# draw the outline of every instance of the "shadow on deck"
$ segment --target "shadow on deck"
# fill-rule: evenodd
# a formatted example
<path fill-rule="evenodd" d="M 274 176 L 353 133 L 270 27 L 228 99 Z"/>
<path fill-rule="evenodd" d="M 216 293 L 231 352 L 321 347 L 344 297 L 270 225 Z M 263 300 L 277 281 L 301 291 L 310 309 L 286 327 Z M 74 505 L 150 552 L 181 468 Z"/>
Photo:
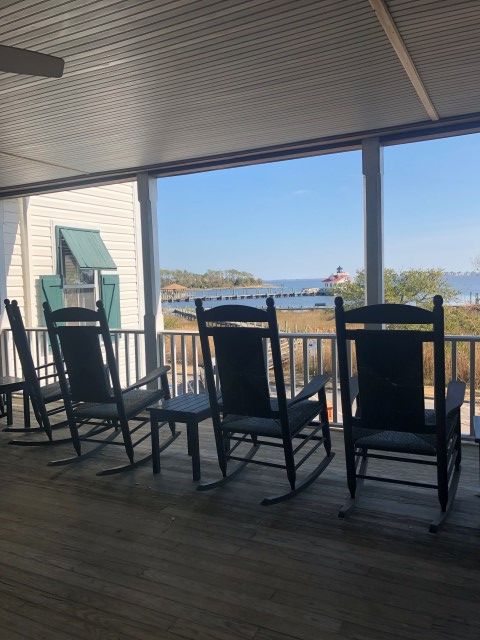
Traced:
<path fill-rule="evenodd" d="M 305 493 L 288 502 L 270 507 L 259 506 L 260 499 L 287 487 L 282 471 L 252 466 L 230 485 L 205 494 L 194 491 L 184 429 L 181 425 L 182 435 L 161 457 L 162 473 L 154 479 L 149 464 L 121 476 L 97 477 L 95 471 L 124 462 L 122 447 L 106 447 L 98 456 L 67 467 L 46 467 L 49 460 L 70 455 L 70 446 L 30 448 L 8 446 L 9 434 L 0 433 L 1 492 L 0 497 L 0 637 L 6 640 L 90 638 L 172 640 L 186 639 L 329 640 L 478 639 L 480 635 L 480 508 L 477 449 L 465 445 L 463 470 L 456 503 L 442 533 L 430 535 L 426 527 L 437 505 L 435 492 L 368 482 L 359 509 L 345 522 L 336 517 L 346 494 L 342 433 L 332 435 L 336 458 L 320 479 Z M 210 424 L 204 422 L 200 431 L 203 479 L 219 477 Z M 414 468 L 412 474 L 424 477 L 430 471 Z"/>

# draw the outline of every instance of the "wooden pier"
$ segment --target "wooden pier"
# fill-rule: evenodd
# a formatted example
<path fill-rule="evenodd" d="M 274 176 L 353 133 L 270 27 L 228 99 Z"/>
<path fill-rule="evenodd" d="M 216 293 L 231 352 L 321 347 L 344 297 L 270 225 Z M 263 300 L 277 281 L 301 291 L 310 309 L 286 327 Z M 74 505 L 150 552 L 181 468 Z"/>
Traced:
<path fill-rule="evenodd" d="M 280 298 L 310 297 L 325 296 L 333 295 L 333 291 L 319 288 L 314 290 L 310 289 L 307 291 L 302 290 L 298 291 L 292 290 L 287 291 L 283 290 L 273 290 L 266 292 L 236 293 L 233 289 L 233 293 L 208 293 L 202 294 L 198 291 L 193 292 L 179 291 L 168 291 L 162 290 L 162 302 L 166 303 L 179 302 L 194 302 L 197 298 L 203 301 L 220 301 L 237 300 L 266 299 L 267 297 Z"/>

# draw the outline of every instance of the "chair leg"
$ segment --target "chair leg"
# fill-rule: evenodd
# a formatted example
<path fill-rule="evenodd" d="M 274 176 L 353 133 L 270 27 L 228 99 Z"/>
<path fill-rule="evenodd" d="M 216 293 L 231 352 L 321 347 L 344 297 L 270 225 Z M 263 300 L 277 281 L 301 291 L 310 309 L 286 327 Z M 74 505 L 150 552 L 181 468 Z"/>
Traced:
<path fill-rule="evenodd" d="M 152 460 L 152 465 L 153 473 L 156 474 L 160 473 L 161 467 L 160 461 L 159 440 L 159 429 L 158 420 L 152 417 L 151 422 L 151 438 Z"/>
<path fill-rule="evenodd" d="M 429 533 L 437 533 L 442 525 L 443 525 L 453 505 L 459 482 L 461 470 L 460 467 L 455 467 L 448 492 L 448 500 L 444 508 L 442 505 L 437 515 L 431 522 L 429 526 Z"/>
<path fill-rule="evenodd" d="M 23 399 L 24 421 L 24 425 L 26 430 L 30 430 L 31 426 L 30 409 L 30 397 L 28 391 L 24 388 L 23 395 Z"/>
<path fill-rule="evenodd" d="M 331 450 L 331 438 L 328 417 L 328 412 L 325 387 L 323 388 L 319 394 L 318 397 L 321 403 L 321 408 L 319 416 L 322 426 L 322 433 L 324 441 L 325 451 L 329 457 Z"/>
<path fill-rule="evenodd" d="M 12 400 L 12 396 L 11 392 L 7 392 L 6 395 L 6 406 L 7 422 L 7 426 L 11 426 L 13 423 L 13 411 Z"/>
<path fill-rule="evenodd" d="M 133 464 L 134 460 L 134 450 L 130 433 L 128 421 L 126 418 L 120 418 L 120 425 L 123 437 L 125 449 L 128 457 L 131 464 Z"/>
<path fill-rule="evenodd" d="M 347 476 L 347 483 L 351 498 L 355 500 L 356 488 L 357 484 L 356 471 L 356 467 L 355 452 L 353 448 L 345 451 L 346 462 Z"/>
<path fill-rule="evenodd" d="M 437 458 L 437 476 L 438 494 L 438 498 L 440 503 L 441 511 L 446 513 L 447 506 L 449 499 L 448 474 L 448 469 L 447 460 L 440 457 Z"/>
<path fill-rule="evenodd" d="M 456 468 L 459 468 L 461 463 L 462 455 L 462 445 L 461 430 L 460 419 L 458 422 L 457 438 L 456 445 L 456 449 L 457 455 L 455 463 Z"/>
<path fill-rule="evenodd" d="M 68 422 L 73 446 L 77 455 L 77 456 L 81 456 L 81 443 L 75 418 L 68 415 Z"/>
<path fill-rule="evenodd" d="M 296 473 L 294 460 L 292 454 L 292 458 L 285 456 L 287 477 L 292 491 L 295 491 L 296 479 Z"/>
<path fill-rule="evenodd" d="M 198 428 L 198 423 L 187 423 L 187 434 L 191 434 L 188 437 L 190 444 L 190 450 L 192 458 L 192 475 L 193 481 L 199 481 L 201 476 L 200 465 L 199 439 Z"/>
<path fill-rule="evenodd" d="M 227 478 L 227 461 L 225 445 L 224 439 L 220 429 L 217 429 L 214 425 L 214 431 L 218 462 L 223 478 Z"/>
<path fill-rule="evenodd" d="M 322 433 L 324 440 L 324 445 L 327 456 L 331 455 L 331 439 L 330 430 L 328 422 L 327 423 L 322 425 Z"/>
<path fill-rule="evenodd" d="M 357 466 L 360 459 L 360 455 L 356 458 L 354 457 L 353 471 L 354 477 L 354 486 L 353 493 L 349 482 L 349 492 L 350 494 L 338 512 L 338 518 L 346 518 L 352 513 L 356 506 L 356 501 L 363 483 L 363 479 L 357 479 Z M 365 449 L 361 455 L 360 467 L 358 471 L 359 475 L 365 475 L 367 470 L 368 462 L 367 452 Z M 347 476 L 348 474 L 348 462 L 347 464 Z"/>

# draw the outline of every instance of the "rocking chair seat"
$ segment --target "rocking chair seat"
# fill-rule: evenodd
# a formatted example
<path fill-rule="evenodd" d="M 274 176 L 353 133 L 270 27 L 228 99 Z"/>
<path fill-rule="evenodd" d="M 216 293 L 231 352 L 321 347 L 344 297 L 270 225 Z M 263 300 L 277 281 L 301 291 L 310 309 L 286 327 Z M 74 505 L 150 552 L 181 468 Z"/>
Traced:
<path fill-rule="evenodd" d="M 363 448 L 401 453 L 405 453 L 421 455 L 436 455 L 436 448 L 435 444 L 436 438 L 436 434 L 423 434 L 419 435 L 407 432 L 385 431 L 378 431 L 372 435 L 363 436 L 355 440 L 355 446 Z M 362 429 L 358 431 L 368 431 Z"/>
<path fill-rule="evenodd" d="M 280 420 L 275 418 L 262 418 L 232 415 L 227 415 L 222 424 L 223 430 L 229 433 L 244 433 L 267 437 L 282 438 Z M 305 400 L 289 406 L 287 410 L 291 434 L 294 435 L 320 412 L 321 406 L 319 401 Z M 277 410 L 278 406 L 276 401 L 272 399 L 271 403 L 273 412 Z"/>
<path fill-rule="evenodd" d="M 140 413 L 148 406 L 156 402 L 163 397 L 164 393 L 162 389 L 149 390 L 137 389 L 123 392 L 123 400 L 127 419 L 137 416 Z M 75 415 L 81 418 L 118 419 L 119 416 L 116 402 L 108 403 L 85 402 L 78 404 L 75 408 Z"/>
<path fill-rule="evenodd" d="M 393 431 L 385 431 L 369 429 L 353 428 L 353 435 L 355 446 L 358 447 L 392 452 L 434 456 L 436 453 L 436 433 L 428 433 L 416 434 L 411 432 Z M 425 411 L 425 425 L 435 425 L 435 414 L 434 410 L 429 409 Z"/>
<path fill-rule="evenodd" d="M 40 387 L 41 393 L 45 403 L 49 403 L 58 400 L 62 399 L 62 394 L 59 382 L 55 382 L 50 384 Z"/>

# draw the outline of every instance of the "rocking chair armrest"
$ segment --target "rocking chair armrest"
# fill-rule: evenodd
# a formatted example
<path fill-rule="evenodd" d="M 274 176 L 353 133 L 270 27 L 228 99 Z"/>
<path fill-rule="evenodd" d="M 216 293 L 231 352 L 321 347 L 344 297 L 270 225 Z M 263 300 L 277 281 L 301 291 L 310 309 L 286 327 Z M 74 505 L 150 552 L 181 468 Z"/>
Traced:
<path fill-rule="evenodd" d="M 124 392 L 130 391 L 146 385 L 151 382 L 155 381 L 160 377 L 164 375 L 170 370 L 170 366 L 162 366 L 155 369 L 145 376 L 133 384 L 124 389 Z"/>
<path fill-rule="evenodd" d="M 331 376 L 328 374 L 321 374 L 313 377 L 303 388 L 295 397 L 288 402 L 288 406 L 291 406 L 303 400 L 305 400 L 311 397 L 323 389 L 329 380 Z"/>
<path fill-rule="evenodd" d="M 462 382 L 458 381 L 452 381 L 447 385 L 446 404 L 446 411 L 447 417 L 453 417 L 453 414 L 460 409 L 464 401 L 465 392 L 466 388 L 466 384 Z"/>

